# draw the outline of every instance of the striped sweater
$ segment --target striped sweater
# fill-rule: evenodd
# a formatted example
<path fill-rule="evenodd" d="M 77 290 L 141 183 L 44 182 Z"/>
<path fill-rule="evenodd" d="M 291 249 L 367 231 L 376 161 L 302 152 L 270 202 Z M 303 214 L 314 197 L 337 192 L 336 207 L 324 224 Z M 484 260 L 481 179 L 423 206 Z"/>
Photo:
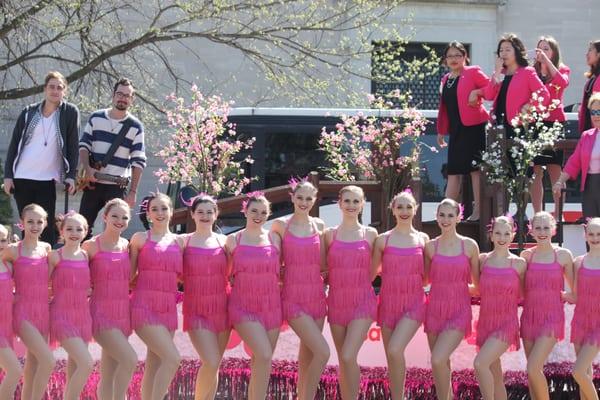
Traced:
<path fill-rule="evenodd" d="M 132 123 L 124 139 L 107 166 L 101 169 L 101 172 L 112 175 L 127 177 L 131 176 L 131 167 L 144 168 L 146 164 L 146 160 L 143 125 L 139 120 L 128 113 L 124 120 L 111 120 L 108 116 L 108 109 L 95 111 L 89 118 L 79 143 L 79 149 L 84 148 L 88 150 L 95 161 L 102 161 L 105 155 L 108 151 L 112 143 L 119 134 L 123 121 L 130 119 Z"/>

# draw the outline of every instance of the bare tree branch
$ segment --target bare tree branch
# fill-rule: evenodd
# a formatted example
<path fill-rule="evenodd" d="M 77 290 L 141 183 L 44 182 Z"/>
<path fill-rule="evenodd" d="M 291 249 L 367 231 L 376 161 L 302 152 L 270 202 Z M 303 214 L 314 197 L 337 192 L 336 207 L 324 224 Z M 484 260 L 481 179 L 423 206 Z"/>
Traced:
<path fill-rule="evenodd" d="M 2 8 L 14 11 L 1 19 L 0 38 L 4 46 L 0 48 L 0 100 L 20 99 L 40 93 L 43 89 L 38 75 L 49 68 L 62 70 L 79 95 L 89 91 L 101 99 L 99 91 L 111 79 L 125 73 L 149 88 L 143 95 L 151 109 L 160 110 L 161 99 L 166 93 L 186 88 L 193 80 L 182 72 L 179 61 L 171 56 L 173 51 L 181 51 L 201 68 L 200 75 L 215 79 L 204 83 L 206 88 L 215 89 L 217 81 L 222 85 L 231 85 L 235 80 L 202 59 L 202 46 L 223 49 L 235 55 L 240 65 L 250 65 L 257 81 L 270 83 L 278 93 L 310 99 L 325 99 L 332 102 L 336 88 L 345 97 L 344 86 L 352 76 L 370 80 L 373 31 L 391 40 L 399 39 L 400 26 L 388 21 L 385 26 L 381 25 L 402 0 L 351 0 L 342 1 L 320 0 L 156 0 L 152 2 L 145 0 L 2 0 Z M 11 41 L 5 36 L 10 32 Z"/>
<path fill-rule="evenodd" d="M 10 32 L 15 30 L 23 25 L 27 22 L 29 18 L 38 13 L 47 7 L 56 2 L 53 0 L 41 0 L 11 20 L 4 23 L 0 28 L 0 38 L 4 37 Z"/>

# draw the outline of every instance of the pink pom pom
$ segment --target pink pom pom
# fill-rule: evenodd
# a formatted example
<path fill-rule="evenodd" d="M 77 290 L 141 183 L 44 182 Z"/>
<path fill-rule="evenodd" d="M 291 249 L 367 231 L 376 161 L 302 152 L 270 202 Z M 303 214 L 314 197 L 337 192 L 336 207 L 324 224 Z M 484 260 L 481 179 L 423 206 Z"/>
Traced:
<path fill-rule="evenodd" d="M 241 212 L 244 213 L 246 212 L 248 204 L 249 204 L 250 200 L 256 199 L 260 197 L 264 197 L 264 192 L 260 191 L 254 191 L 246 194 L 246 198 L 247 199 L 242 202 Z"/>

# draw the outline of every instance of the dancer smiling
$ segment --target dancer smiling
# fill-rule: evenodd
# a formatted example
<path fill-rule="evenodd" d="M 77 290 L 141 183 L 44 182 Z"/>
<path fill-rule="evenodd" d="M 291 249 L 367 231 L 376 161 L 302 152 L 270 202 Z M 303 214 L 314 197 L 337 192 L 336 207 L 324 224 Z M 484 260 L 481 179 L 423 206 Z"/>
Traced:
<path fill-rule="evenodd" d="M 477 344 L 479 351 L 474 361 L 474 366 L 483 400 L 506 399 L 507 394 L 503 379 L 500 356 L 508 350 L 517 350 L 519 346 L 519 333 L 518 306 L 524 283 L 526 264 L 525 259 L 510 254 L 509 247 L 514 237 L 516 229 L 515 223 L 511 217 L 501 216 L 493 219 L 489 230 L 490 238 L 494 246 L 493 251 L 479 256 L 480 274 L 479 289 L 481 296 L 481 301 L 479 319 L 477 326 Z"/>
<path fill-rule="evenodd" d="M 65 245 L 57 250 L 50 252 L 48 256 L 49 269 L 51 278 L 53 298 L 50 304 L 50 336 L 53 343 L 59 342 L 68 354 L 66 383 L 64 395 L 64 400 L 78 400 L 82 391 L 93 368 L 93 360 L 87 347 L 92 335 L 92 324 L 89 305 L 87 298 L 90 291 L 90 273 L 87 255 L 80 245 L 87 233 L 87 222 L 83 216 L 71 210 L 67 215 L 56 217 L 60 225 L 60 233 Z"/>
<path fill-rule="evenodd" d="M 382 285 L 379 297 L 378 323 L 381 327 L 388 365 L 391 392 L 393 399 L 404 399 L 404 386 L 406 370 L 404 355 L 405 349 L 425 318 L 425 296 L 423 288 L 424 278 L 424 264 L 423 249 L 429 238 L 425 233 L 417 231 L 412 224 L 417 208 L 416 200 L 410 191 L 405 190 L 394 197 L 389 206 L 397 222 L 393 229 L 378 236 L 374 246 L 373 265 L 377 273 L 381 268 Z"/>
<path fill-rule="evenodd" d="M 447 400 L 452 398 L 450 357 L 463 338 L 471 334 L 471 300 L 470 291 L 474 292 L 478 284 L 479 274 L 479 248 L 473 239 L 456 234 L 456 226 L 462 217 L 461 206 L 453 199 L 444 199 L 437 207 L 437 222 L 442 233 L 425 245 L 425 271 L 432 285 L 428 301 L 424 329 L 427 334 L 431 355 L 432 370 L 438 399 Z M 473 287 L 468 286 L 472 281 Z"/>
<path fill-rule="evenodd" d="M 172 339 L 177 328 L 177 319 L 176 298 L 178 277 L 182 271 L 182 254 L 183 242 L 178 236 L 170 232 L 169 225 L 173 210 L 170 198 L 164 194 L 158 193 L 147 197 L 145 203 L 142 207 L 143 214 L 151 224 L 151 229 L 146 232 L 138 232 L 133 235 L 130 245 L 131 276 L 134 283 L 134 287 L 131 302 L 131 326 L 148 347 L 142 384 L 142 400 L 162 400 L 166 394 L 169 386 L 178 369 L 181 359 L 180 355 Z"/>
<path fill-rule="evenodd" d="M 521 321 L 521 335 L 527 360 L 527 368 L 530 394 L 537 400 L 549 399 L 549 391 L 547 382 L 543 372 L 543 366 L 548 356 L 557 342 L 563 339 L 565 318 L 562 300 L 565 280 L 569 287 L 573 287 L 573 261 L 571 252 L 567 249 L 552 246 L 551 239 L 556 232 L 556 222 L 553 216 L 546 212 L 537 212 L 532 219 L 530 233 L 536 242 L 536 247 L 524 250 L 520 255 L 528 262 L 525 284 L 525 296 Z"/>
<path fill-rule="evenodd" d="M 247 195 L 247 199 L 243 204 L 242 211 L 247 221 L 244 229 L 227 237 L 226 247 L 232 251 L 232 278 L 233 282 L 228 307 L 229 318 L 232 325 L 252 351 L 251 362 L 251 375 L 247 395 L 249 400 L 263 400 L 266 395 L 271 369 L 271 363 L 282 321 L 281 298 L 279 284 L 280 251 L 281 239 L 277 234 L 271 234 L 263 227 L 270 214 L 270 204 L 262 192 L 252 192 Z"/>
<path fill-rule="evenodd" d="M 21 215 L 21 221 L 24 231 L 23 240 L 15 244 L 11 244 L 2 256 L 3 261 L 12 263 L 15 288 L 15 294 L 13 310 L 13 324 L 14 332 L 20 337 L 27 349 L 24 371 L 22 394 L 23 399 L 37 400 L 42 398 L 46 390 L 46 386 L 55 365 L 55 361 L 51 350 L 48 345 L 49 321 L 48 253 L 51 249 L 49 244 L 39 240 L 41 233 L 47 225 L 47 213 L 42 207 L 36 204 L 29 204 L 23 208 Z"/>
<path fill-rule="evenodd" d="M 328 228 L 325 232 L 325 241 L 327 248 L 327 261 L 329 272 L 328 318 L 339 361 L 340 373 L 339 377 L 342 400 L 357 399 L 360 382 L 360 369 L 356 359 L 372 322 L 376 319 L 377 307 L 375 294 L 371 284 L 372 280 L 371 255 L 373 246 L 378 232 L 373 228 L 362 225 L 359 220 L 359 216 L 363 209 L 365 201 L 363 189 L 350 185 L 342 188 L 339 192 L 338 204 L 342 212 L 342 223 L 334 228 Z"/>
<path fill-rule="evenodd" d="M 105 227 L 104 232 L 83 243 L 83 248 L 88 254 L 90 267 L 92 291 L 90 299 L 90 307 L 92 319 L 92 332 L 95 340 L 102 348 L 100 363 L 100 381 L 98 387 L 98 397 L 102 400 L 121 400 L 125 398 L 129 383 L 137 365 L 137 355 L 128 340 L 131 331 L 129 293 L 129 284 L 131 271 L 127 240 L 121 237 L 130 220 L 130 208 L 124 200 L 116 198 L 107 202 L 104 208 L 103 216 Z"/>
<path fill-rule="evenodd" d="M 576 258 L 574 262 L 575 270 L 575 279 L 573 289 L 573 295 L 576 299 L 576 306 L 571 325 L 571 341 L 574 345 L 577 358 L 573 367 L 573 376 L 579 386 L 581 397 L 587 400 L 598 400 L 598 395 L 593 380 L 592 362 L 600 350 L 600 314 L 598 310 L 600 299 L 598 288 L 600 284 L 600 217 L 589 219 L 584 226 L 586 240 L 590 250 L 585 254 Z"/>
<path fill-rule="evenodd" d="M 291 180 L 291 198 L 294 205 L 294 213 L 288 218 L 275 220 L 271 230 L 281 236 L 284 265 L 282 301 L 283 315 L 300 339 L 298 362 L 298 399 L 305 400 L 314 398 L 321 375 L 330 355 L 329 347 L 322 333 L 326 311 L 324 284 L 320 274 L 324 250 L 321 235 L 324 229 L 324 221 L 309 216 L 309 212 L 315 204 L 317 189 L 305 179 L 299 181 Z"/>
<path fill-rule="evenodd" d="M 229 288 L 227 277 L 228 273 L 228 251 L 225 245 L 226 239 L 224 235 L 213 232 L 213 226 L 218 216 L 218 210 L 216 200 L 207 194 L 200 194 L 191 199 L 187 204 L 196 228 L 194 232 L 186 237 L 183 258 L 184 299 L 183 304 L 183 330 L 188 332 L 191 341 L 199 355 L 202 363 L 196 378 L 195 400 L 206 400 L 214 398 L 217 391 L 219 366 L 230 335 L 230 329 L 227 313 L 227 300 Z"/>

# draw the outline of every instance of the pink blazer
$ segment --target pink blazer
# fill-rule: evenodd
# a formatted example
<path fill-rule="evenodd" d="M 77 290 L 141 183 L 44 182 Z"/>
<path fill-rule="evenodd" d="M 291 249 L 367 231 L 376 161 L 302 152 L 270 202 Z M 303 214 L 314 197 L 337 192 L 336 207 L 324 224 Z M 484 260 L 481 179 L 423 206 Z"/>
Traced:
<path fill-rule="evenodd" d="M 506 106 L 507 119 L 509 123 L 519 114 L 523 105 L 531 102 L 531 95 L 535 92 L 544 99 L 543 104 L 547 106 L 550 102 L 548 90 L 540 80 L 534 68 L 529 67 L 519 67 L 515 72 L 509 85 L 507 93 Z M 484 96 L 486 100 L 494 100 L 492 111 L 496 108 L 497 97 L 500 91 L 502 82 L 496 83 L 494 79 L 491 79 L 484 91 Z M 493 111 L 490 113 L 493 115 Z"/>
<path fill-rule="evenodd" d="M 561 65 L 557 74 L 555 74 L 551 81 L 547 82 L 545 85 L 550 95 L 550 103 L 554 100 L 559 100 L 560 104 L 555 110 L 551 111 L 549 117 L 545 120 L 552 122 L 556 121 L 563 122 L 566 120 L 566 116 L 564 112 L 563 96 L 565 88 L 569 85 L 570 68 L 565 65 Z"/>
<path fill-rule="evenodd" d="M 569 175 L 569 179 L 576 179 L 579 174 L 582 173 L 580 191 L 584 191 L 586 179 L 591 157 L 591 153 L 598 134 L 598 130 L 594 128 L 582 133 L 580 138 L 573 153 L 569 158 L 562 171 Z"/>
<path fill-rule="evenodd" d="M 584 91 L 581 104 L 579 108 L 578 119 L 579 125 L 579 132 L 583 132 L 585 125 L 585 112 L 587 109 L 587 104 L 584 104 L 585 97 L 585 93 Z M 592 93 L 599 92 L 600 92 L 600 77 L 598 77 L 595 81 L 592 89 Z"/>
<path fill-rule="evenodd" d="M 479 66 L 465 66 L 459 77 L 457 89 L 457 99 L 461 123 L 466 126 L 474 126 L 485 122 L 489 119 L 489 115 L 487 111 L 483 106 L 481 98 L 476 106 L 470 106 L 468 103 L 469 94 L 476 89 L 484 88 L 489 84 L 489 79 L 481 70 Z M 440 99 L 437 123 L 437 133 L 445 135 L 449 133 L 449 119 L 446 106 L 443 101 L 440 89 Z M 442 90 L 449 76 L 449 72 L 441 79 L 441 88 Z"/>

